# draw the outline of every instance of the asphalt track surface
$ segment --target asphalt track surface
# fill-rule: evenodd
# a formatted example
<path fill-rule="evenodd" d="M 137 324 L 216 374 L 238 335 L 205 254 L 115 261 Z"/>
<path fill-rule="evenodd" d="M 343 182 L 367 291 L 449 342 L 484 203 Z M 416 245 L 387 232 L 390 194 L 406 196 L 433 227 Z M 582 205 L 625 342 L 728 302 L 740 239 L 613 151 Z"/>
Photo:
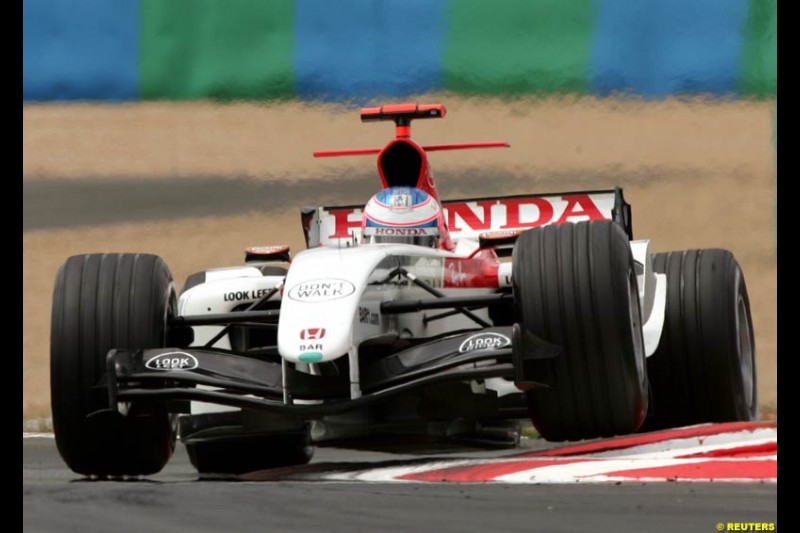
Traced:
<path fill-rule="evenodd" d="M 52 438 L 23 438 L 23 531 L 89 532 L 94 531 L 312 531 L 317 532 L 390 531 L 522 531 L 573 532 L 632 531 L 664 532 L 687 531 L 712 532 L 719 522 L 760 522 L 777 524 L 777 484 L 699 483 L 651 483 L 534 485 L 430 483 L 366 483 L 350 482 L 201 480 L 194 471 L 181 444 L 163 472 L 141 481 L 87 481 L 72 473 L 61 461 Z M 400 460 L 411 460 L 423 457 L 484 457 L 501 453 L 519 453 L 520 449 L 505 452 L 462 449 L 429 449 L 418 454 L 350 450 L 318 447 L 313 463 L 353 463 L 380 466 Z M 548 445 L 535 439 L 522 446 L 532 449 Z"/>

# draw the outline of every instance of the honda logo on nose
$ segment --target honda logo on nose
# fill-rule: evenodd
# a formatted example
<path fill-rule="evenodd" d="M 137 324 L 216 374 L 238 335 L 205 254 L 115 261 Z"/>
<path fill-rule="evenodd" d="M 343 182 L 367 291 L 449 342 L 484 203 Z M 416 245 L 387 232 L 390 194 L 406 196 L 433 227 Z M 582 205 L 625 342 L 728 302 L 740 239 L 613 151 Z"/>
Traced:
<path fill-rule="evenodd" d="M 300 335 L 301 340 L 318 340 L 324 338 L 326 332 L 325 328 L 309 328 L 301 330 Z"/>

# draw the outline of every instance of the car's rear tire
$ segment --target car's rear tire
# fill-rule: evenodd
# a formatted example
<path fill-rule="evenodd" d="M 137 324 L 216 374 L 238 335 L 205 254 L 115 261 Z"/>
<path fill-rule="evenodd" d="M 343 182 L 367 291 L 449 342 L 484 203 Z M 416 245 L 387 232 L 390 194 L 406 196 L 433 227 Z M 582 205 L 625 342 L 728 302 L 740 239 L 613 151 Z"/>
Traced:
<path fill-rule="evenodd" d="M 528 230 L 517 239 L 513 254 L 513 288 L 520 327 L 539 338 L 564 349 L 557 357 L 533 360 L 530 371 L 534 381 L 548 385 L 535 387 L 525 392 L 532 422 L 543 438 L 554 441 L 575 440 L 632 433 L 639 428 L 647 412 L 648 390 L 638 293 L 629 241 L 621 225 L 608 221 L 591 221 Z"/>
<path fill-rule="evenodd" d="M 710 422 L 743 421 L 756 419 L 758 408 L 755 359 L 755 346 L 748 294 L 741 268 L 731 252 L 719 249 L 703 249 L 654 254 L 654 271 L 667 275 L 667 297 L 664 329 L 656 352 L 647 359 L 653 398 L 646 427 L 654 429 Z"/>
<path fill-rule="evenodd" d="M 108 391 L 104 385 L 107 352 L 113 348 L 139 349 L 165 347 L 168 316 L 175 312 L 176 300 L 171 273 L 160 257 L 144 254 L 89 254 L 70 257 L 58 271 L 54 288 L 51 324 L 51 406 L 56 445 L 63 459 L 74 472 L 88 476 L 131 476 L 152 474 L 161 470 L 171 456 L 175 443 L 175 426 L 163 402 L 134 403 L 129 405 L 125 416 L 109 409 Z"/>

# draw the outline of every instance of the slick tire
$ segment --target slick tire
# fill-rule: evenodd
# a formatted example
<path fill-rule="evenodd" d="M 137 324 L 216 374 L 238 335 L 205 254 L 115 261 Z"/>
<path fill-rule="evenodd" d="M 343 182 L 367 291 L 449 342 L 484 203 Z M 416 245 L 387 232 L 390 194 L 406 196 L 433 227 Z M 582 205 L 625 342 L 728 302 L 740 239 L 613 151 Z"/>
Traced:
<path fill-rule="evenodd" d="M 563 349 L 554 357 L 534 360 L 531 371 L 534 381 L 546 386 L 536 386 L 525 392 L 529 413 L 534 425 L 544 439 L 553 441 L 576 440 L 633 433 L 641 426 L 647 412 L 648 387 L 638 294 L 633 260 L 628 239 L 622 227 L 611 221 L 590 221 L 531 229 L 519 236 L 513 252 L 513 286 L 518 321 L 522 330 Z"/>
<path fill-rule="evenodd" d="M 108 392 L 105 386 L 106 356 L 111 348 L 135 349 L 165 347 L 167 332 L 167 317 L 175 313 L 176 301 L 171 273 L 160 257 L 144 254 L 91 254 L 70 257 L 58 271 L 53 295 L 51 325 L 51 406 L 56 444 L 62 458 L 74 472 L 87 476 L 110 477 L 148 475 L 160 471 L 172 455 L 175 443 L 175 428 L 163 402 L 128 404 L 124 415 L 109 409 Z"/>
<path fill-rule="evenodd" d="M 653 397 L 647 424 L 648 429 L 666 428 L 700 423 L 754 420 L 757 416 L 758 402 L 756 382 L 755 345 L 748 294 L 742 270 L 731 252 L 719 249 L 703 249 L 654 254 L 654 271 L 667 275 L 667 297 L 664 329 L 656 352 L 648 358 L 648 369 Z"/>

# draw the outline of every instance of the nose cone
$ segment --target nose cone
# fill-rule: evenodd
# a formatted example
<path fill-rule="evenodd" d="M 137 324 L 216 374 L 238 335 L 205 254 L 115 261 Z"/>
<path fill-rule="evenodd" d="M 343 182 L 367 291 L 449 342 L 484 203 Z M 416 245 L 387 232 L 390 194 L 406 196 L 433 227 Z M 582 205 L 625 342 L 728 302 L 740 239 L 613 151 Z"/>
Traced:
<path fill-rule="evenodd" d="M 347 353 L 352 342 L 351 333 L 352 318 L 355 312 L 356 292 L 355 284 L 350 280 L 332 277 L 320 277 L 295 281 L 289 280 L 281 308 L 281 319 L 278 332 L 279 350 L 282 356 L 290 361 L 307 363 L 333 360 Z"/>

